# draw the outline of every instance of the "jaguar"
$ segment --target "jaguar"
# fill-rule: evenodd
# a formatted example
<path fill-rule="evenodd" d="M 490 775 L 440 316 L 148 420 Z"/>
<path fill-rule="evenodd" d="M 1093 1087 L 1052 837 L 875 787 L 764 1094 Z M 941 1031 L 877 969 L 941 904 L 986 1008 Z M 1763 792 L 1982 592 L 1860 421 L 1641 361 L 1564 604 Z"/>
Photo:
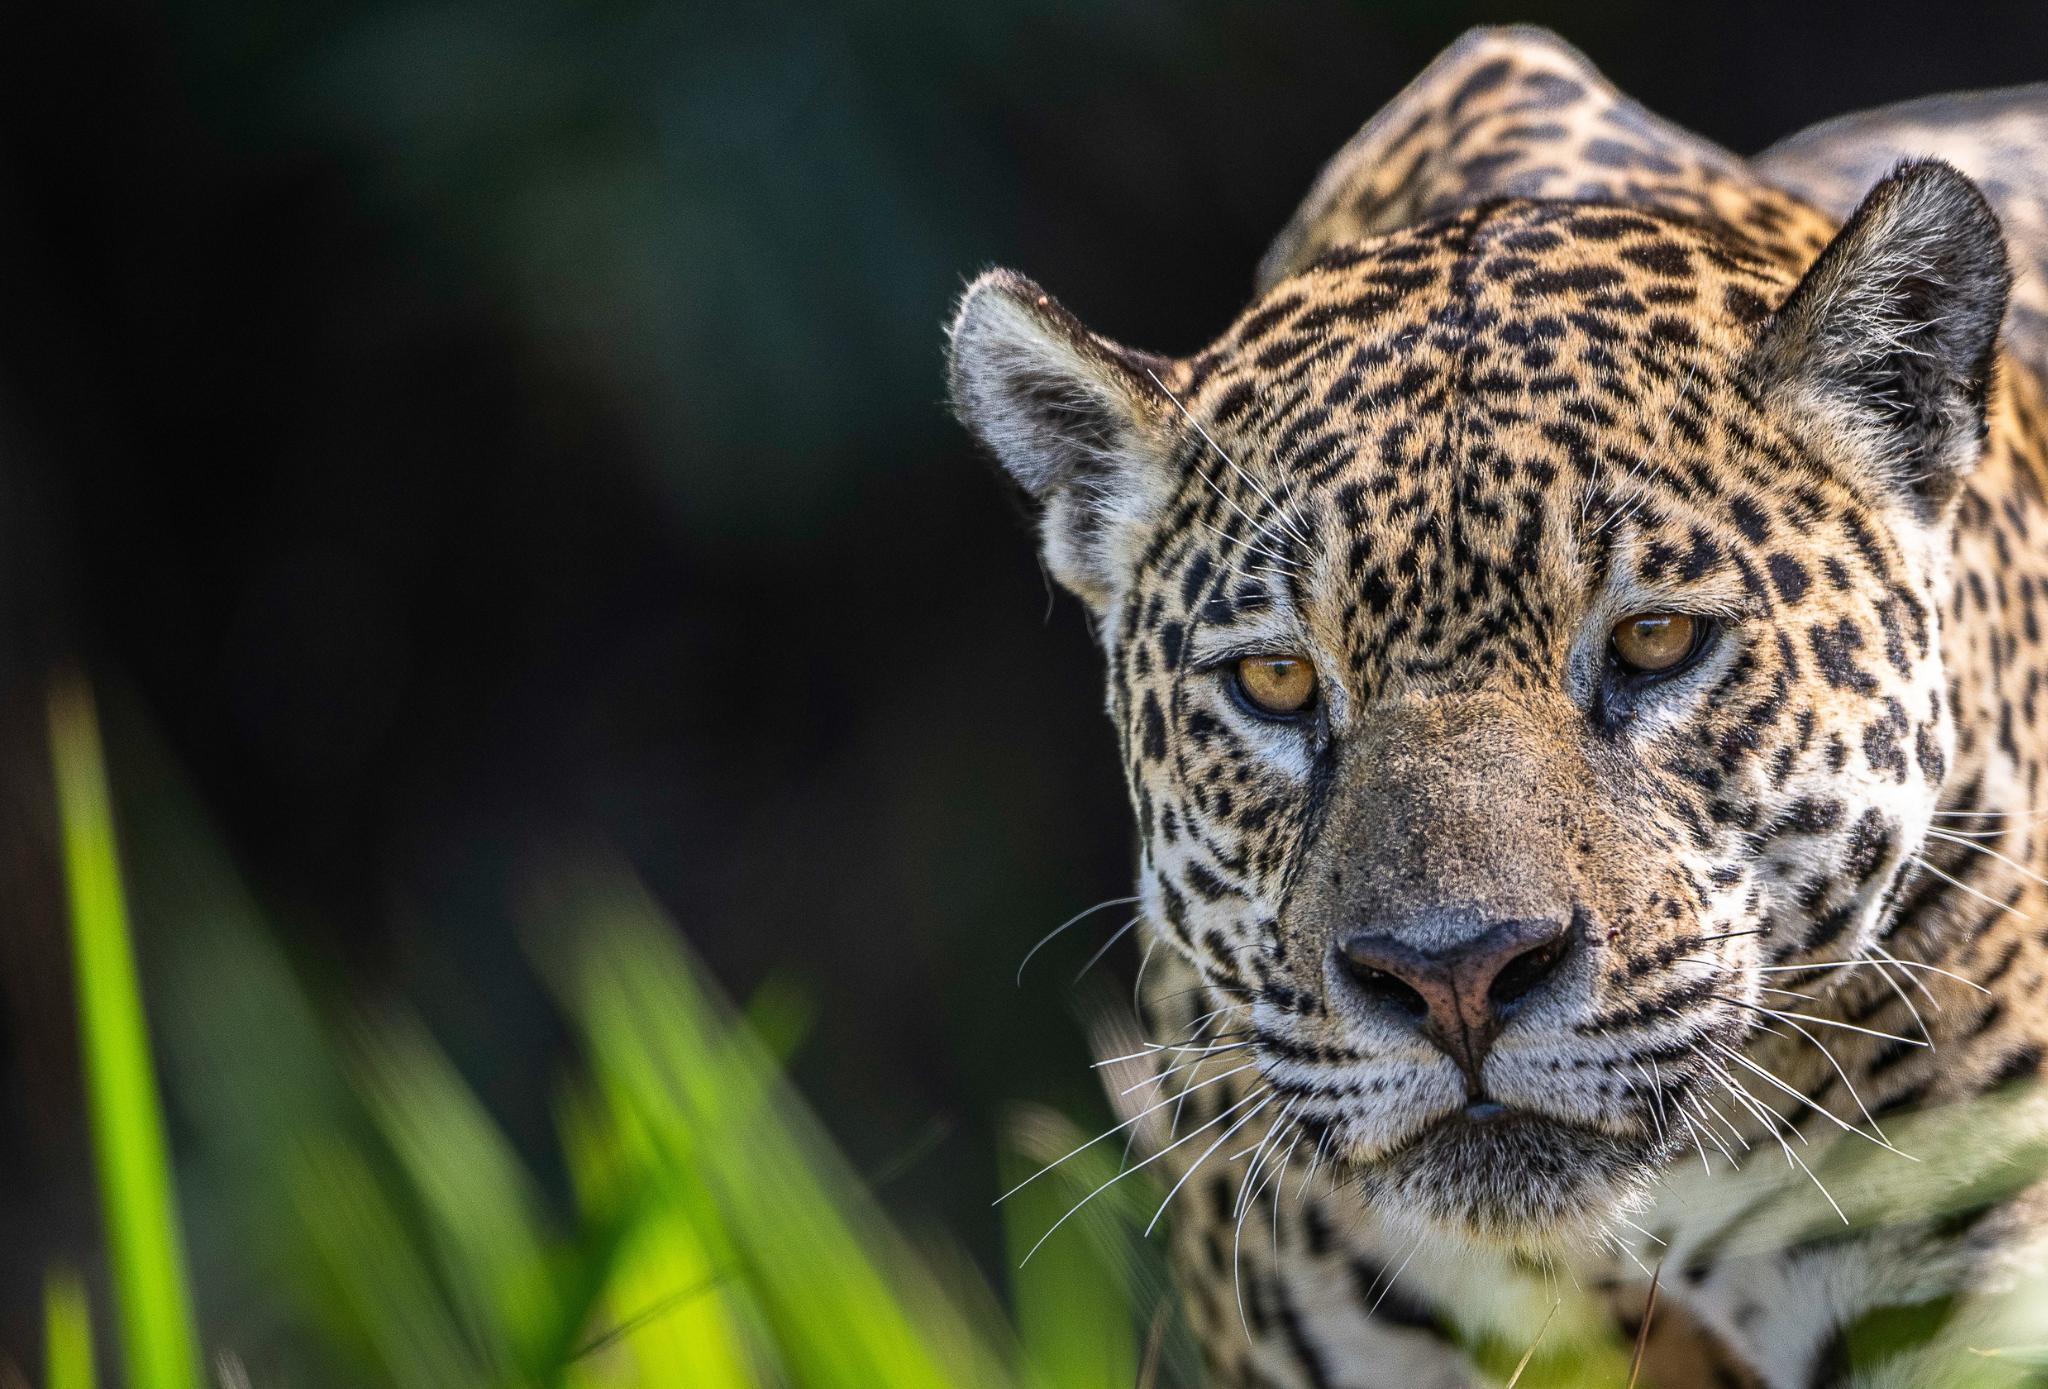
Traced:
<path fill-rule="evenodd" d="M 1110 341 L 1021 274 L 997 268 L 971 281 L 949 331 L 950 396 L 960 420 L 1034 502 L 1042 565 L 1089 613 L 1137 831 L 1142 1020 L 1105 1036 L 1130 1166 L 1159 1176 L 1183 1307 L 1216 1384 L 1256 1386 L 1467 1386 L 1576 1362 L 1583 1383 L 1794 1386 L 2022 1382 L 2048 1228 L 2039 1073 L 2048 1041 L 2048 837 L 2041 819 L 2048 620 L 2048 85 L 1925 99 L 1828 122 L 1743 159 L 1648 112 L 1546 31 L 1475 30 L 1441 56 L 1337 153 L 1260 265 L 1252 303 L 1206 348 L 1173 358 Z"/>

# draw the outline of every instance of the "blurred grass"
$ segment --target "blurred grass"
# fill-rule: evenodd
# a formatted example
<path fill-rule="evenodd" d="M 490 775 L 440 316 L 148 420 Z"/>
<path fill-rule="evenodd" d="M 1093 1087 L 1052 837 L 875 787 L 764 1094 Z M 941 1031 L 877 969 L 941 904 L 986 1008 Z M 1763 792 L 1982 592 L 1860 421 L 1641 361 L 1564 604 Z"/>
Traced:
<path fill-rule="evenodd" d="M 242 1363 L 283 1366 L 278 1382 L 455 1389 L 545 1385 L 574 1389 L 748 1389 L 752 1386 L 1039 1389 L 1133 1384 L 1142 1352 L 1138 1324 L 1165 1296 L 1159 1257 L 1128 1220 L 1151 1188 L 1134 1177 L 1018 1270 L 1011 1311 L 947 1241 L 915 1243 L 896 1230 L 783 1077 L 804 1011 L 787 989 L 767 988 L 744 1014 L 716 994 L 672 927 L 622 871 L 583 865 L 551 880 L 540 966 L 579 1042 L 581 1063 L 557 1103 L 560 1181 L 535 1175 L 425 1028 L 400 1008 L 330 1023 L 303 993 L 216 856 L 174 844 L 197 973 L 173 977 L 175 1032 L 198 1057 L 178 1071 L 197 1125 L 195 1169 L 239 1234 L 211 1254 L 219 1287 L 268 1306 L 275 1323 L 224 1349 Z M 126 917 L 106 775 L 89 691 L 66 683 L 51 696 L 51 729 L 76 927 L 81 1000 L 121 1342 L 122 1384 L 177 1389 L 200 1383 L 171 1178 Z M 76 1280 L 51 1279 L 46 1389 L 92 1385 L 89 1310 Z M 1046 1176 L 1008 1217 L 1017 1258 L 1065 1206 L 1115 1173 L 1107 1155 Z M 1020 1160 L 1072 1145 L 1073 1127 L 1045 1113 L 1020 1128 Z"/>
<path fill-rule="evenodd" d="M 1108 1281 L 1098 1249 L 1113 1233 L 1047 1245 L 1019 1307 L 1035 1307 L 1029 1289 L 1055 1285 L 1065 1299 L 1092 1303 L 1090 1317 L 998 1316 L 995 1294 L 961 1275 L 966 1260 L 918 1250 L 887 1224 L 858 1179 L 782 1080 L 781 1058 L 716 994 L 650 904 L 622 878 L 591 873 L 571 909 L 562 964 L 550 971 L 581 1042 L 585 1066 L 557 1106 L 568 1206 L 554 1212 L 476 1098 L 416 1022 L 392 1016 L 358 1030 L 344 1065 L 368 1122 L 369 1142 L 347 1139 L 340 1128 L 294 1147 L 291 1204 L 311 1261 L 310 1297 L 327 1351 L 342 1355 L 341 1381 L 416 1386 L 689 1386 L 693 1389 L 794 1385 L 827 1388 L 1131 1384 L 1134 1376 L 1072 1378 L 1074 1366 L 1135 1366 L 1138 1340 L 1122 1290 Z"/>
<path fill-rule="evenodd" d="M 45 1359 L 44 1382 L 46 1389 L 94 1389 L 95 1375 L 91 1328 L 87 1298 L 82 1282 L 74 1274 L 56 1273 L 47 1278 L 45 1293 Z"/>
<path fill-rule="evenodd" d="M 1008 1134 L 1011 1159 L 1003 1174 L 1002 1190 L 1017 1190 L 1003 1205 L 1015 1317 L 1025 1344 L 1032 1349 L 1030 1389 L 1122 1389 L 1144 1382 L 1146 1353 L 1156 1348 L 1134 1344 L 1129 1335 L 1132 1315 L 1162 1331 L 1178 1307 L 1162 1262 L 1151 1247 L 1133 1239 L 1150 1218 L 1162 1192 L 1145 1174 L 1110 1185 L 1125 1161 L 1117 1143 L 1081 1147 L 1088 1136 L 1062 1114 L 1031 1105 L 1015 1114 Z M 1165 1340 L 1155 1357 L 1165 1368 L 1158 1382 L 1187 1385 L 1200 1380 L 1192 1345 L 1183 1336 Z M 1030 1257 L 1024 1257 L 1078 1199 L 1097 1190 L 1101 1193 Z M 1045 1174 L 1019 1188 L 1034 1173 Z"/>
<path fill-rule="evenodd" d="M 74 677 L 57 682 L 49 700 L 51 748 L 70 910 L 81 1047 L 109 1263 L 114 1279 L 126 1380 L 131 1389 L 190 1389 L 198 1384 L 197 1359 L 160 1111 L 128 924 L 97 723 L 89 689 Z M 82 1302 L 68 1310 L 82 1324 Z"/>

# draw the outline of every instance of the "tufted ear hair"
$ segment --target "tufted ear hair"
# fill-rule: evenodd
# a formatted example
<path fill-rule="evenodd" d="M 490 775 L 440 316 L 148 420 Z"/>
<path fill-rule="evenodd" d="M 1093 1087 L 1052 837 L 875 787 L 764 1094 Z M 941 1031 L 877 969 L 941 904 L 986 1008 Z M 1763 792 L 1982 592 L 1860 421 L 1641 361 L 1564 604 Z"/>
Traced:
<path fill-rule="evenodd" d="M 1171 368 L 1167 359 L 1120 346 L 1095 334 L 1029 279 L 1008 270 L 980 275 L 966 290 L 950 330 L 950 394 L 955 414 L 1039 504 L 1042 554 L 1052 575 L 1103 617 L 1128 581 L 1142 537 L 1169 499 L 1169 398 L 1162 383 Z"/>
<path fill-rule="evenodd" d="M 1904 162 L 1872 189 L 1768 323 L 1756 347 L 1755 368 L 1764 393 L 1806 420 L 1827 447 L 1846 452 L 1854 465 L 1875 475 L 1922 520 L 1936 520 L 1980 457 L 1999 329 L 2011 281 L 2004 238 L 1994 212 L 1970 179 L 1942 161 Z"/>

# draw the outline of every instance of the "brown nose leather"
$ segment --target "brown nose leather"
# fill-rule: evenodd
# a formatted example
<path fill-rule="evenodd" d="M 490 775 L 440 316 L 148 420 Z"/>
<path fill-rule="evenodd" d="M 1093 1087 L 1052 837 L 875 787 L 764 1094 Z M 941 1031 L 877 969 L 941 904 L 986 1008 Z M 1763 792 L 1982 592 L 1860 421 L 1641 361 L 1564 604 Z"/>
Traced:
<path fill-rule="evenodd" d="M 1474 1094 L 1481 1092 L 1480 1071 L 1490 1047 L 1515 1006 L 1549 977 L 1566 952 L 1567 929 L 1563 921 L 1516 920 L 1499 923 L 1473 938 L 1441 952 L 1428 953 L 1391 934 L 1357 933 L 1338 943 L 1338 973 L 1354 998 L 1368 1007 L 1405 1017 L 1459 1064 Z"/>

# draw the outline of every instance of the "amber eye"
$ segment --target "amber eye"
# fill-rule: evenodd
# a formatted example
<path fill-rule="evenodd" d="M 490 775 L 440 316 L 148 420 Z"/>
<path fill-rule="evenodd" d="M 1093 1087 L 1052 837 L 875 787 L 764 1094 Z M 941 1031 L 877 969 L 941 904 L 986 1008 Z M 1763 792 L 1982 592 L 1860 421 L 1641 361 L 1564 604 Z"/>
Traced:
<path fill-rule="evenodd" d="M 1244 701 L 1256 712 L 1275 718 L 1287 718 L 1303 714 L 1314 704 L 1317 688 L 1316 676 L 1310 662 L 1294 656 L 1258 656 L 1240 659 L 1233 668 L 1236 686 Z"/>
<path fill-rule="evenodd" d="M 1704 624 L 1700 619 L 1680 614 L 1660 613 L 1638 613 L 1625 618 L 1613 628 L 1611 642 L 1616 656 L 1624 666 L 1637 673 L 1654 674 L 1674 669 L 1695 652 Z"/>

